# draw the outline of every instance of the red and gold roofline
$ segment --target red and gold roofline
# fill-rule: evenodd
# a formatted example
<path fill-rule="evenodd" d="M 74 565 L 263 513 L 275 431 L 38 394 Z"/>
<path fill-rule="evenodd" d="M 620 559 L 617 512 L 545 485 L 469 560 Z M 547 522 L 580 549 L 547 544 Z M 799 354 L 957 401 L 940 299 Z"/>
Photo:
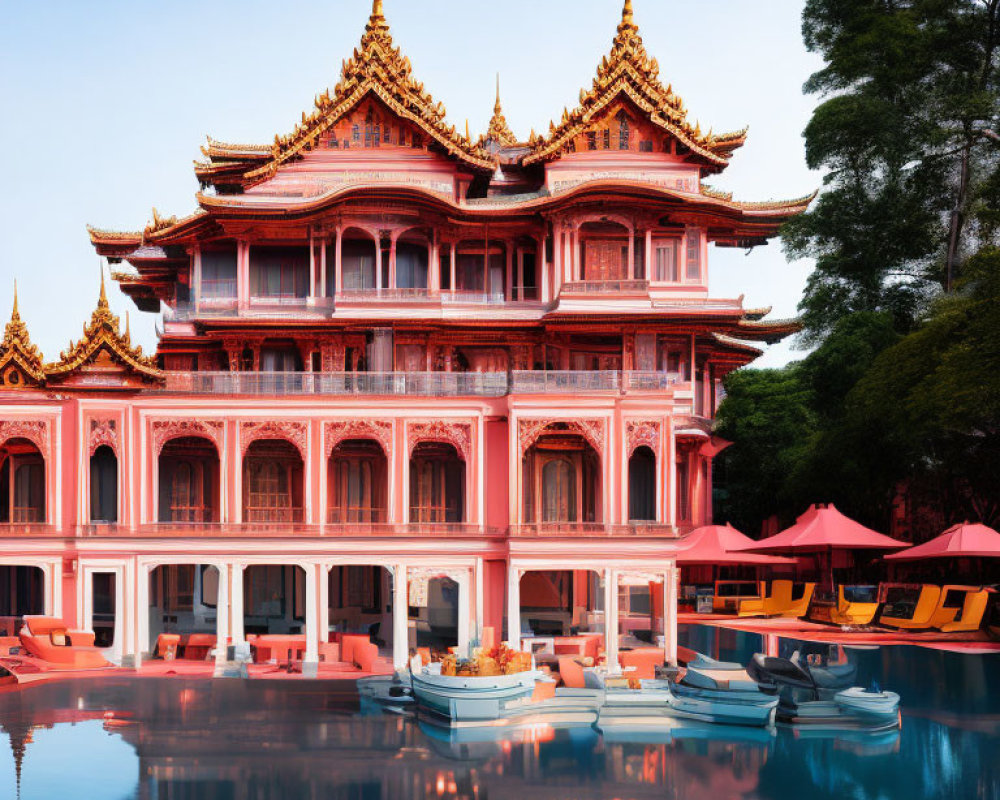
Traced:
<path fill-rule="evenodd" d="M 342 65 L 341 79 L 330 94 L 329 89 L 315 99 L 315 111 L 309 114 L 303 112 L 301 122 L 286 136 L 277 135 L 264 160 L 263 148 L 246 145 L 225 146 L 211 140 L 203 151 L 211 161 L 196 163 L 196 173 L 202 182 L 210 182 L 221 174 L 229 175 L 237 170 L 243 170 L 241 181 L 244 189 L 272 178 L 281 165 L 314 148 L 322 135 L 353 109 L 369 94 L 378 98 L 397 116 L 412 123 L 458 162 L 477 172 L 491 172 L 496 166 L 489 153 L 446 122 L 446 108 L 425 90 L 423 84 L 414 78 L 410 60 L 395 46 L 383 11 L 382 0 L 374 0 L 372 12 L 360 45 Z"/>
<path fill-rule="evenodd" d="M 20 317 L 18 305 L 17 286 L 14 282 L 14 297 L 11 317 L 5 329 L 3 339 L 0 343 L 0 389 L 16 389 L 39 385 L 44 379 L 43 356 L 36 346 L 31 341 L 27 326 Z"/>
<path fill-rule="evenodd" d="M 46 383 L 62 382 L 85 368 L 102 365 L 115 366 L 145 382 L 155 382 L 162 379 L 163 373 L 157 368 L 155 357 L 144 356 L 141 346 L 132 346 L 128 324 L 122 333 L 119 318 L 110 311 L 102 272 L 99 300 L 89 322 L 84 328 L 82 337 L 61 353 L 59 361 L 45 365 L 44 372 Z"/>
<path fill-rule="evenodd" d="M 671 86 L 664 87 L 659 78 L 659 62 L 647 54 L 638 27 L 634 22 L 632 0 L 625 0 L 622 16 L 610 54 L 603 58 L 590 91 L 581 90 L 579 105 L 573 112 L 565 108 L 559 124 L 551 123 L 548 137 L 533 135 L 529 141 L 533 151 L 521 161 L 524 166 L 556 159 L 572 139 L 588 130 L 607 108 L 620 97 L 626 97 L 649 117 L 651 122 L 675 138 L 704 162 L 709 171 L 721 171 L 728 163 L 734 151 L 746 142 L 747 129 L 723 134 L 703 133 L 699 123 L 690 124 L 682 98 L 674 93 Z"/>

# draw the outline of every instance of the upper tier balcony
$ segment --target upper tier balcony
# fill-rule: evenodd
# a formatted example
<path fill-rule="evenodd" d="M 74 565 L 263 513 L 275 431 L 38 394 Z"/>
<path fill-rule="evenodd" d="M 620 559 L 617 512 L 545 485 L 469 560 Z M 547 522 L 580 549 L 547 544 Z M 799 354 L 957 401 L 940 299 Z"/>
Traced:
<path fill-rule="evenodd" d="M 348 372 L 326 373 L 296 372 L 167 372 L 165 387 L 157 391 L 178 394 L 213 395 L 290 396 L 396 396 L 427 397 L 500 397 L 512 394 L 621 394 L 633 392 L 660 392 L 689 386 L 678 374 L 665 372 L 617 371 L 515 371 L 511 372 Z"/>

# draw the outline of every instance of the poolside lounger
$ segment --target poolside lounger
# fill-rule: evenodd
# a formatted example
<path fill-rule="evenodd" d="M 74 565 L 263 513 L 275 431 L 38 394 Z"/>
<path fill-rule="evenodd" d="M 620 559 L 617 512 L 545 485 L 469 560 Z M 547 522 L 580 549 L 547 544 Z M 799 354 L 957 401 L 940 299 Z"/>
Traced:
<path fill-rule="evenodd" d="M 790 602 L 791 594 L 791 581 L 781 580 L 774 580 L 771 585 L 771 590 L 772 594 L 768 596 L 766 584 L 761 581 L 761 597 L 746 599 L 740 601 L 737 608 L 738 617 L 767 616 L 767 604 L 769 600 L 773 600 L 774 595 L 777 590 L 779 585 L 788 584 L 787 595 Z M 784 587 L 780 591 L 785 592 Z"/>
<path fill-rule="evenodd" d="M 797 618 L 806 616 L 816 587 L 816 583 L 804 583 L 803 596 L 796 600 L 791 600 L 791 587 L 789 590 L 789 595 L 787 603 L 782 607 L 773 606 L 767 610 L 769 616 L 777 616 L 787 618 Z M 769 605 L 765 603 L 765 609 Z"/>
<path fill-rule="evenodd" d="M 944 633 L 969 632 L 978 630 L 982 622 L 986 609 L 989 597 L 989 592 L 985 590 L 967 593 L 961 611 L 960 617 L 955 621 L 938 626 L 939 630 Z"/>
<path fill-rule="evenodd" d="M 942 591 L 940 587 L 932 585 L 923 585 L 913 615 L 910 619 L 882 615 L 879 620 L 880 624 L 895 628 L 912 630 L 929 628 L 933 617 L 939 606 L 942 595 Z"/>
<path fill-rule="evenodd" d="M 848 601 L 845 595 L 845 586 L 839 585 L 837 605 L 829 612 L 832 623 L 839 625 L 861 626 L 871 624 L 878 610 L 879 604 L 875 602 L 854 602 Z"/>

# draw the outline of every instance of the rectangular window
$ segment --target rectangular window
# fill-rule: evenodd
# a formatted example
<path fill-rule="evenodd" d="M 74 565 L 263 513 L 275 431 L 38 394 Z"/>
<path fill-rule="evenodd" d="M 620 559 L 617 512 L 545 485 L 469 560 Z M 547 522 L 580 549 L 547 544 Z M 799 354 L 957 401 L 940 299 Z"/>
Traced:
<path fill-rule="evenodd" d="M 701 267 L 701 234 L 699 229 L 692 228 L 687 230 L 686 265 L 686 278 L 687 282 L 700 282 L 702 278 Z"/>
<path fill-rule="evenodd" d="M 237 294 L 237 255 L 235 247 L 227 250 L 211 251 L 204 251 L 201 256 L 201 296 L 205 298 L 235 298 Z"/>
<path fill-rule="evenodd" d="M 662 240 L 654 242 L 654 265 L 653 280 L 659 282 L 680 282 L 679 265 L 679 258 L 680 242 L 674 238 L 670 240 Z"/>
<path fill-rule="evenodd" d="M 304 298 L 308 296 L 309 288 L 309 278 L 308 274 L 309 260 L 308 248 L 276 247 L 258 247 L 251 249 L 251 260 L 250 275 L 252 296 L 266 298 Z"/>

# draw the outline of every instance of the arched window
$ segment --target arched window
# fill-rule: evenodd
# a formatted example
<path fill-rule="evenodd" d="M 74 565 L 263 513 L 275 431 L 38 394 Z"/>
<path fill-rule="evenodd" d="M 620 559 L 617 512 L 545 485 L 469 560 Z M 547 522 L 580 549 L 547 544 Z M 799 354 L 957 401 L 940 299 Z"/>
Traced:
<path fill-rule="evenodd" d="M 303 494 L 303 462 L 298 450 L 287 441 L 275 440 L 258 440 L 251 444 L 244 459 L 243 483 L 244 521 L 250 523 L 300 522 L 302 518 Z"/>
<path fill-rule="evenodd" d="M 158 518 L 160 522 L 186 523 L 219 522 L 218 506 L 219 488 L 219 461 L 216 447 L 211 441 L 198 437 L 181 437 L 169 441 L 163 447 L 158 461 L 159 481 L 159 499 Z"/>
<path fill-rule="evenodd" d="M 118 464 L 116 455 L 110 446 L 102 445 L 96 449 L 90 460 L 90 519 L 92 524 L 101 522 L 113 523 L 118 521 Z"/>
<path fill-rule="evenodd" d="M 656 469 L 655 456 L 650 448 L 644 446 L 636 449 L 629 461 L 629 520 L 634 521 L 656 521 Z"/>
<path fill-rule="evenodd" d="M 43 457 L 37 447 L 25 439 L 12 439 L 0 446 L 0 522 L 29 523 L 45 523 L 45 466 Z"/>
<path fill-rule="evenodd" d="M 331 454 L 330 471 L 330 522 L 348 524 L 385 522 L 385 500 L 387 480 L 387 465 L 385 456 L 377 443 L 364 440 L 343 441 Z"/>

